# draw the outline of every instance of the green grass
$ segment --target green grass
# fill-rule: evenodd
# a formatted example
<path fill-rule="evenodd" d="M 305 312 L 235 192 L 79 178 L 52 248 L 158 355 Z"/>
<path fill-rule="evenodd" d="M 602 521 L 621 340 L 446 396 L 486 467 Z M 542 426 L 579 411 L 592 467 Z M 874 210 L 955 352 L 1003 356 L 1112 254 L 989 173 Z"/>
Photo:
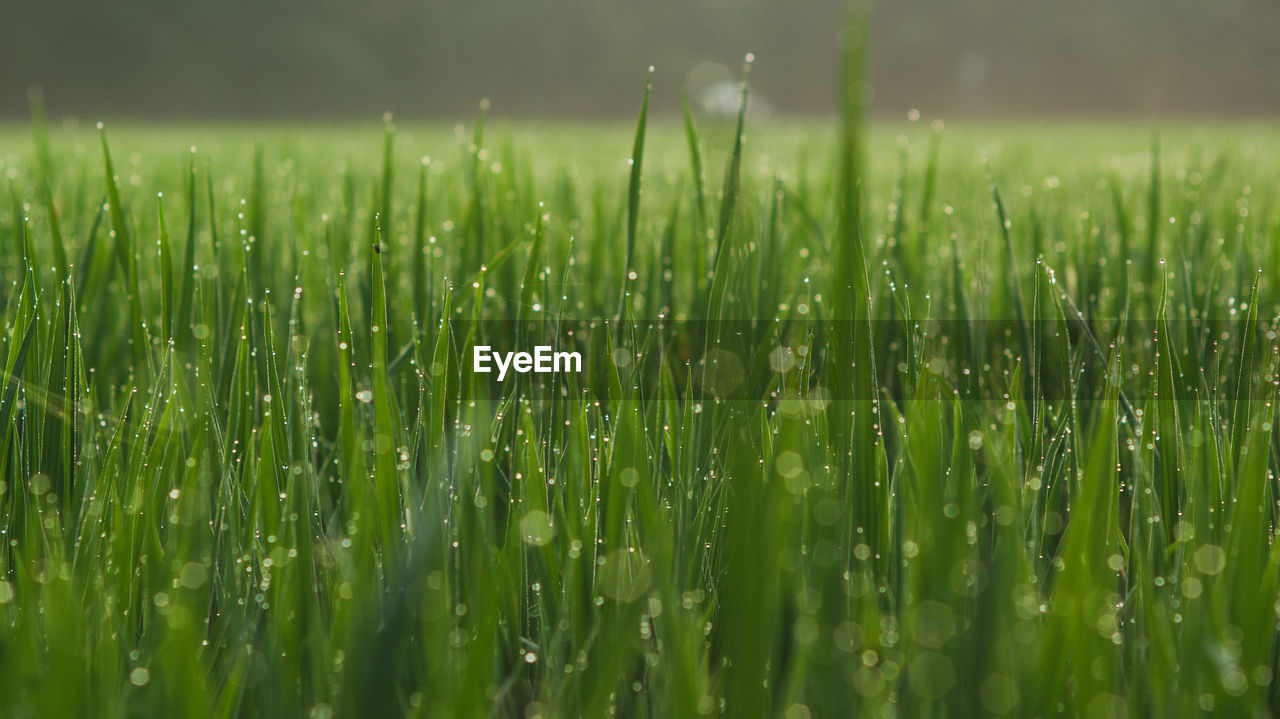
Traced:
<path fill-rule="evenodd" d="M 1280 134 L 1259 126 L 1163 127 L 1157 146 L 1145 126 L 859 124 L 861 97 L 850 93 L 842 125 L 640 118 L 638 126 L 507 125 L 346 127 L 121 126 L 0 128 L 3 360 L 0 434 L 0 699 L 6 716 L 684 716 L 1271 715 L 1280 705 L 1275 667 L 1278 571 L 1277 321 L 1280 316 Z M 586 353 L 584 374 L 506 380 L 471 373 L 471 346 L 529 341 L 570 330 Z"/>

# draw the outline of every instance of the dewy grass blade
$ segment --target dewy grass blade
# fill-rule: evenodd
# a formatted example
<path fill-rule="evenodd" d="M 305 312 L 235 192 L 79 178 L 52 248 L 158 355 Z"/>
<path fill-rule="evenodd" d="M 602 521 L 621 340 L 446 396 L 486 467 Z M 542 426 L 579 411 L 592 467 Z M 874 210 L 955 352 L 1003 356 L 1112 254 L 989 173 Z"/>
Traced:
<path fill-rule="evenodd" d="M 9 356 L 6 362 L 3 395 L 0 399 L 0 436 L 4 442 L 2 446 L 7 449 L 13 426 L 11 422 L 18 392 L 27 356 L 37 332 L 37 318 L 34 312 L 35 298 L 24 300 L 28 293 L 25 291 L 20 294 L 18 302 L 19 306 L 20 318 L 25 317 L 20 323 L 15 323 L 15 338 L 21 336 L 21 342 L 15 346 L 11 344 Z M 18 326 L 22 327 L 21 334 L 17 334 Z"/>
<path fill-rule="evenodd" d="M 729 162 L 726 168 L 721 201 L 715 235 L 716 249 L 711 267 L 718 268 L 721 255 L 724 251 L 726 238 L 737 204 L 741 178 L 741 169 L 743 145 L 745 140 L 745 121 L 749 91 L 750 70 L 755 56 L 748 54 L 743 64 L 736 127 Z"/>
<path fill-rule="evenodd" d="M 401 432 L 394 418 L 398 411 L 393 405 L 388 373 L 388 338 L 390 331 L 383 271 L 383 255 L 389 250 L 383 250 L 381 226 L 379 223 L 378 244 L 374 252 L 372 284 L 373 294 L 371 334 L 374 425 L 373 447 L 374 451 L 374 482 L 376 489 L 378 516 L 384 552 L 392 552 L 401 535 L 403 516 L 400 502 L 401 498 L 400 477 L 398 466 L 399 439 Z"/>
<path fill-rule="evenodd" d="M 1257 322 L 1257 307 L 1261 277 L 1261 268 L 1259 274 L 1254 280 L 1248 303 L 1246 319 L 1242 329 L 1243 341 L 1235 382 L 1234 403 L 1231 427 L 1231 466 L 1237 468 L 1240 464 L 1247 424 L 1253 411 L 1255 348 L 1258 331 Z"/>
<path fill-rule="evenodd" d="M 865 169 L 862 147 L 865 57 L 864 34 L 867 25 L 857 8 L 849 12 L 859 19 L 849 21 L 844 34 L 838 187 L 837 233 L 831 291 L 834 305 L 831 310 L 832 360 L 832 385 L 852 394 L 852 403 L 831 415 L 831 435 L 837 467 L 848 476 L 844 499 L 848 520 L 848 542 L 860 535 L 884 541 L 888 531 L 887 471 L 878 408 L 879 390 L 872 334 L 871 294 L 863 234 L 863 186 Z"/>
<path fill-rule="evenodd" d="M 177 309 L 171 334 L 176 338 L 180 349 L 188 349 L 190 345 L 192 321 L 193 302 L 196 280 L 196 249 L 197 227 L 195 149 L 193 146 L 188 162 L 185 187 L 188 218 L 185 244 L 182 263 L 179 267 L 180 288 Z"/>
<path fill-rule="evenodd" d="M 1009 288 L 1010 298 L 1015 310 L 1021 345 L 1021 358 L 1025 361 L 1030 357 L 1031 351 L 1030 329 L 1027 318 L 1018 273 L 1014 244 L 1011 235 L 1011 222 L 1006 213 L 1004 204 L 993 176 L 988 169 L 988 179 L 990 183 L 994 204 L 996 209 L 1005 250 L 1006 270 L 1010 284 Z M 1030 380 L 1028 376 L 1025 392 L 1031 393 Z"/>
<path fill-rule="evenodd" d="M 117 180 L 107 142 L 104 125 L 98 124 L 104 163 L 105 184 L 110 227 L 115 239 L 114 245 L 116 256 L 122 271 L 127 274 L 132 250 L 124 217 L 123 209 L 117 185 Z"/>
<path fill-rule="evenodd" d="M 630 288 L 636 275 L 634 265 L 636 238 L 640 207 L 642 169 L 645 135 L 650 95 L 654 70 L 652 66 L 647 71 L 640 112 L 637 124 L 631 157 L 628 163 L 630 167 L 627 198 L 626 241 L 625 255 L 620 283 L 621 295 L 616 320 L 621 320 L 625 315 Z"/>
<path fill-rule="evenodd" d="M 926 170 L 923 183 L 917 228 L 917 244 L 923 248 L 929 236 L 938 169 L 942 130 L 942 123 L 936 123 L 930 137 Z"/>
<path fill-rule="evenodd" d="M 725 318 L 725 300 L 731 273 L 729 269 L 730 255 L 729 230 L 737 203 L 741 177 L 741 166 L 742 150 L 745 137 L 745 120 L 749 89 L 749 72 L 755 57 L 748 55 L 744 62 L 740 85 L 738 111 L 733 146 L 726 168 L 716 232 L 714 239 L 716 244 L 711 265 L 713 274 L 704 312 L 707 318 L 714 324 Z M 718 342 L 718 335 L 708 338 L 713 343 Z"/>
<path fill-rule="evenodd" d="M 419 176 L 417 192 L 417 207 L 415 215 L 414 240 L 412 247 L 412 281 L 414 301 L 414 311 L 419 322 L 425 324 L 432 319 L 431 304 L 431 290 L 433 277 L 428 271 L 429 262 L 428 254 L 431 250 L 427 241 L 428 229 L 428 219 L 427 189 L 430 158 L 424 157 L 419 167 Z"/>
<path fill-rule="evenodd" d="M 696 223 L 692 245 L 694 249 L 694 265 L 695 291 L 702 291 L 706 277 L 706 252 L 703 244 L 710 229 L 708 224 L 706 202 L 706 180 L 702 157 L 702 149 L 688 96 L 685 93 L 682 97 L 682 104 L 685 133 L 689 151 L 691 172 L 693 179 L 695 219 Z"/>
<path fill-rule="evenodd" d="M 159 255 L 161 282 L 161 333 L 166 346 L 173 340 L 174 330 L 173 264 L 171 243 L 164 212 L 163 197 L 159 196 L 157 200 L 157 211 L 159 230 Z"/>
<path fill-rule="evenodd" d="M 1150 158 L 1150 175 L 1148 183 L 1147 220 L 1147 247 L 1146 258 L 1148 273 L 1146 278 L 1148 283 L 1155 284 L 1158 277 L 1157 272 L 1162 265 L 1163 258 L 1160 253 L 1160 241 L 1162 225 L 1161 216 L 1161 171 L 1159 134 L 1153 132 L 1151 141 Z"/>

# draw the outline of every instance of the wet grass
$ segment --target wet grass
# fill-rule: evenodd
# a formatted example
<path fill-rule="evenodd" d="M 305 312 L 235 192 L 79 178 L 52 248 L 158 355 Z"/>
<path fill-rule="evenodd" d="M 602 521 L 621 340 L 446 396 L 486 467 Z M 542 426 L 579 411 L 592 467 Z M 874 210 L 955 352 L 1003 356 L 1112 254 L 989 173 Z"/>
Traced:
<path fill-rule="evenodd" d="M 863 126 L 854 82 L 839 126 L 647 118 L 630 127 L 464 127 L 111 127 L 0 130 L 6 200 L 0 212 L 3 391 L 0 406 L 0 699 L 8 716 L 698 716 L 1273 714 L 1277 707 L 1277 341 L 1280 306 L 1279 135 L 1258 127 L 1165 128 L 1155 144 L 1147 127 L 930 127 L 927 122 Z M 471 348 L 568 332 L 585 348 L 585 373 L 510 379 L 471 373 Z"/>

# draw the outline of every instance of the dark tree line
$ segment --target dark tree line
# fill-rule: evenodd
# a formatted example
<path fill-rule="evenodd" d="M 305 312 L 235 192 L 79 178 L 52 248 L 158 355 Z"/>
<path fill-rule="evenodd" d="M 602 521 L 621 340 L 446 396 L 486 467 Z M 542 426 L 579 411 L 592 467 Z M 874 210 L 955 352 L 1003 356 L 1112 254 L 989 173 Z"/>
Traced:
<path fill-rule="evenodd" d="M 837 73 L 838 32 L 846 9 L 843 0 L 207 0 L 195 3 L 166 0 L 0 0 L 0 116 L 23 116 L 28 86 L 42 85 L 53 113 L 167 116 L 371 116 L 391 108 L 401 115 L 452 118 L 468 115 L 481 97 L 491 98 L 497 112 L 545 117 L 630 115 L 647 65 L 659 67 L 654 103 L 659 112 L 676 110 L 684 85 L 734 73 L 744 52 L 755 53 L 754 87 L 782 114 L 829 112 Z M 1280 4 L 1272 0 L 1078 0 L 1068 3 L 1015 0 L 883 0 L 872 11 L 872 80 L 875 111 L 894 114 L 916 106 L 931 114 L 1260 114 L 1280 110 Z"/>

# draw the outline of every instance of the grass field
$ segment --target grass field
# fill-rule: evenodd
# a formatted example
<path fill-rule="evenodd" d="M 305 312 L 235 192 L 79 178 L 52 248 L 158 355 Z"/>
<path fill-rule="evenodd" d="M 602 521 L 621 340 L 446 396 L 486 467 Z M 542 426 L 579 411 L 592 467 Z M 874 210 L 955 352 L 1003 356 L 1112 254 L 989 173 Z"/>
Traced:
<path fill-rule="evenodd" d="M 186 126 L 12 127 L 0 130 L 0 169 L 8 185 L 0 215 L 4 381 L 0 425 L 0 698 L 5 716 L 787 716 L 1265 716 L 1277 711 L 1276 399 L 1280 300 L 1280 134 L 1259 124 L 1150 127 L 881 123 L 862 129 L 855 97 L 840 123 L 747 123 L 744 146 L 732 121 L 622 127 L 466 123 L 465 127 Z M 471 372 L 472 348 L 550 337 L 584 348 L 585 373 L 495 379 Z"/>

